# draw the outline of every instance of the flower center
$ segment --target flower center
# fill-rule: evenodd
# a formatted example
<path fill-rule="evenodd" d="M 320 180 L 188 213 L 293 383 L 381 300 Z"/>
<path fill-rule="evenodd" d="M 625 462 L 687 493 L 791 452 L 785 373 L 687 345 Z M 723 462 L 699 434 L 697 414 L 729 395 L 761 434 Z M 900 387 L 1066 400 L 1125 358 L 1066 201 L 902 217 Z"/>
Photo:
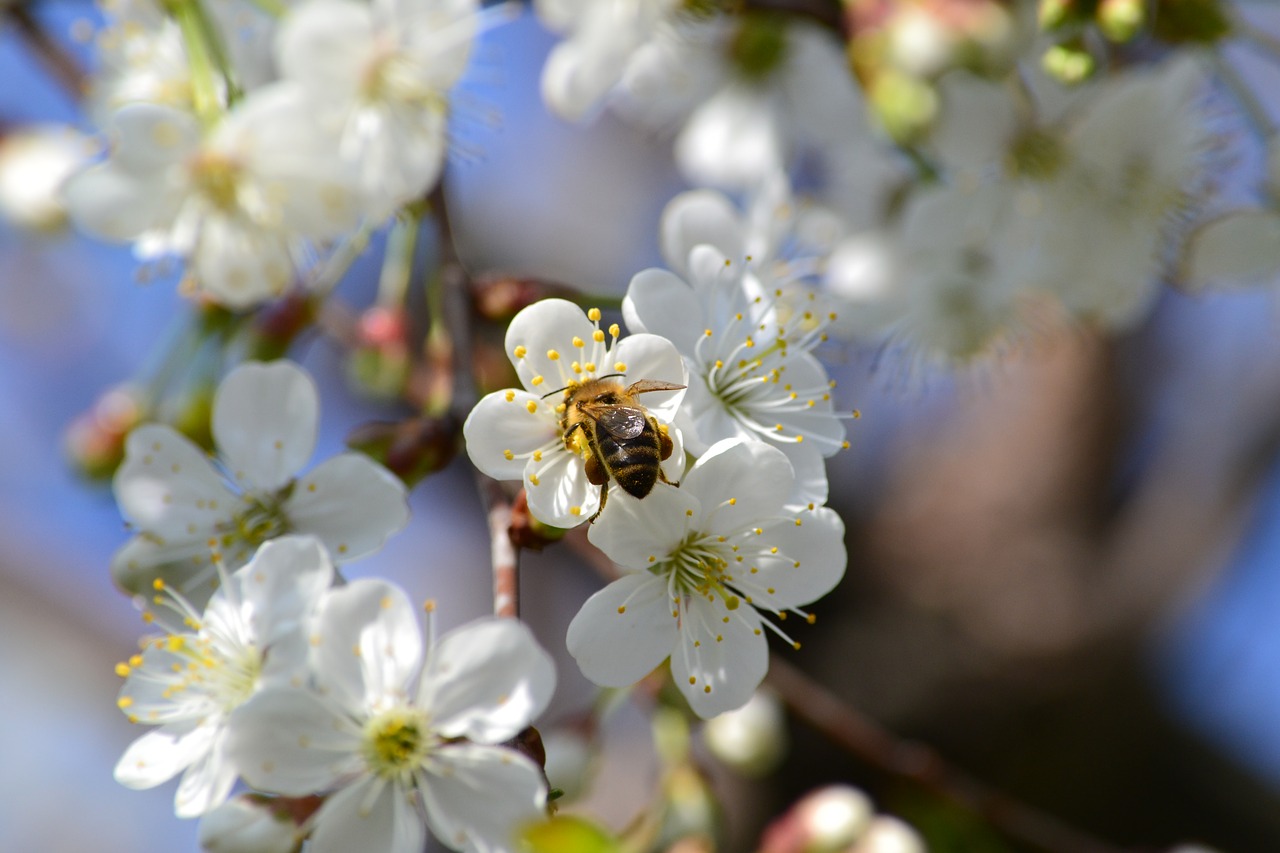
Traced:
<path fill-rule="evenodd" d="M 213 207 L 223 211 L 230 211 L 236 207 L 238 195 L 237 184 L 242 170 L 240 164 L 225 155 L 209 152 L 202 152 L 194 158 L 190 165 L 190 174 L 197 190 Z"/>
<path fill-rule="evenodd" d="M 426 716 L 421 710 L 409 707 L 396 707 L 372 717 L 365 726 L 362 749 L 367 765 L 372 773 L 389 780 L 409 781 L 414 771 L 423 765 L 436 739 L 429 731 Z"/>
<path fill-rule="evenodd" d="M 277 496 L 244 495 L 244 508 L 234 516 L 235 531 L 238 536 L 251 546 L 255 547 L 270 539 L 276 538 L 289 532 L 291 528 L 290 522 L 283 510 L 281 499 Z"/>
<path fill-rule="evenodd" d="M 1065 156 L 1062 143 L 1057 136 L 1041 130 L 1031 129 L 1023 133 L 1012 142 L 1008 154 L 1008 169 L 1013 175 L 1036 179 L 1047 179 L 1055 174 L 1063 163 Z"/>
<path fill-rule="evenodd" d="M 725 601 L 726 606 L 732 610 L 738 606 L 738 597 L 726 586 L 734 580 L 727 570 L 731 563 L 733 547 L 722 541 L 722 537 L 714 537 L 692 531 L 670 554 L 665 561 L 653 567 L 655 573 L 668 573 L 670 590 L 673 597 L 695 595 L 709 598 L 718 597 Z"/>

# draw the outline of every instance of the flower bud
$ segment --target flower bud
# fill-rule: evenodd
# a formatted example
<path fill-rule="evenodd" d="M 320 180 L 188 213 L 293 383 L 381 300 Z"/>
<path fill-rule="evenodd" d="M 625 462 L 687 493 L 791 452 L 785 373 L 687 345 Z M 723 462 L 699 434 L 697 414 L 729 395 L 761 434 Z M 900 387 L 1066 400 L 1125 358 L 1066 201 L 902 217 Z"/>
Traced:
<path fill-rule="evenodd" d="M 68 427 L 64 437 L 65 448 L 71 462 L 80 474 L 90 479 L 109 479 L 123 460 L 125 440 L 129 431 L 144 418 L 146 409 L 141 392 L 130 385 L 119 385 L 105 392 L 88 411 L 78 416 Z"/>
<path fill-rule="evenodd" d="M 925 130 L 933 120 L 938 108 L 938 98 L 936 92 L 928 82 L 896 70 L 888 69 L 877 75 L 871 84 L 869 93 L 871 106 L 885 129 L 894 140 L 903 143 L 910 143 Z"/>
<path fill-rule="evenodd" d="M 848 785 L 832 785 L 810 793 L 767 827 L 763 836 L 760 853 L 843 853 L 860 840 L 872 822 L 873 807 L 869 799 L 860 791 Z"/>
<path fill-rule="evenodd" d="M 294 290 L 281 299 L 264 307 L 254 316 L 247 342 L 247 359 L 269 361 L 283 358 L 298 335 L 315 321 L 317 304 L 309 295 Z"/>
<path fill-rule="evenodd" d="M 1093 75 L 1096 68 L 1096 61 L 1082 41 L 1077 39 L 1052 46 L 1046 50 L 1042 57 L 1041 64 L 1046 74 L 1064 85 L 1075 85 L 1083 82 Z"/>
<path fill-rule="evenodd" d="M 1064 26 L 1078 19 L 1080 14 L 1079 5 L 1079 0 L 1040 0 L 1037 15 L 1038 25 L 1042 31 L 1049 32 Z"/>
<path fill-rule="evenodd" d="M 297 824 L 289 812 L 278 807 L 275 801 L 258 795 L 242 795 L 228 801 L 204 815 L 199 823 L 198 838 L 201 849 L 210 853 L 294 853 L 301 845 Z"/>
<path fill-rule="evenodd" d="M 382 464 L 400 478 L 409 488 L 427 476 L 445 468 L 456 454 L 461 433 L 459 426 L 453 417 L 445 415 L 437 417 L 425 416 L 408 418 L 398 422 L 371 422 L 358 426 L 347 436 L 346 444 L 353 449 L 361 451 Z"/>
<path fill-rule="evenodd" d="M 1142 29 L 1146 21 L 1146 0 L 1102 0 L 1097 9 L 1096 18 L 1099 28 L 1105 37 L 1116 43 L 1123 43 L 1132 40 Z"/>
<path fill-rule="evenodd" d="M 916 831 L 903 821 L 888 815 L 878 815 L 870 822 L 860 840 L 848 853 L 926 853 L 927 849 L 924 841 Z"/>
<path fill-rule="evenodd" d="M 410 365 L 409 349 L 407 343 L 407 320 L 402 309 L 373 306 L 363 313 L 357 325 L 358 343 L 350 355 L 347 366 L 349 377 L 371 396 L 378 398 L 395 399 L 401 396 L 409 375 Z"/>
<path fill-rule="evenodd" d="M 728 766 L 748 777 L 760 777 L 774 770 L 784 757 L 787 749 L 787 735 L 783 710 L 776 696 L 768 690 L 758 690 L 742 708 L 721 714 L 708 721 L 702 729 L 703 739 L 711 753 Z"/>
<path fill-rule="evenodd" d="M 36 125 L 15 130 L 0 138 L 0 216 L 20 227 L 35 231 L 57 231 L 67 222 L 67 209 L 62 197 L 62 185 L 93 153 L 85 136 L 72 128 L 58 125 Z"/>

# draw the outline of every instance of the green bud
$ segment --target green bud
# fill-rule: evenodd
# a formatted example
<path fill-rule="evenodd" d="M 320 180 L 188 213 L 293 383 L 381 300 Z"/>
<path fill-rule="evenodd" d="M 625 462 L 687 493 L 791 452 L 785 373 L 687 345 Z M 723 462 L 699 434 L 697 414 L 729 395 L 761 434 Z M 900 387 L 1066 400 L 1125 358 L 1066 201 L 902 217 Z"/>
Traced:
<path fill-rule="evenodd" d="M 872 81 L 869 92 L 871 106 L 885 129 L 894 140 L 903 143 L 909 143 L 916 139 L 931 123 L 937 111 L 938 99 L 935 91 L 929 83 L 918 78 L 893 70 L 886 70 Z"/>
<path fill-rule="evenodd" d="M 1046 74 L 1065 85 L 1072 86 L 1084 82 L 1096 71 L 1096 61 L 1080 40 L 1068 42 L 1052 46 L 1042 55 L 1042 67 Z"/>
<path fill-rule="evenodd" d="M 1097 10 L 1096 17 L 1099 28 L 1105 37 L 1116 43 L 1128 42 L 1140 33 L 1146 21 L 1146 0 L 1102 0 Z"/>
<path fill-rule="evenodd" d="M 1037 15 L 1038 25 L 1042 31 L 1049 32 L 1064 27 L 1070 23 L 1079 21 L 1081 17 L 1081 6 L 1085 5 L 1079 0 L 1040 0 Z"/>

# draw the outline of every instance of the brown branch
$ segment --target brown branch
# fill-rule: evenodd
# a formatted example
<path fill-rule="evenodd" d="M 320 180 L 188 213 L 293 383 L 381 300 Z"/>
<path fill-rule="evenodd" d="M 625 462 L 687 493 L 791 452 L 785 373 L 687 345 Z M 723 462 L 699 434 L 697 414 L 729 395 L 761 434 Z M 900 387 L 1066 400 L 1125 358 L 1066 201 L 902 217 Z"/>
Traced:
<path fill-rule="evenodd" d="M 937 796 L 972 813 L 1009 838 L 1045 853 L 1124 853 L 1125 849 L 1097 838 L 985 784 L 945 761 L 932 747 L 899 737 L 848 705 L 828 689 L 779 656 L 773 654 L 765 681 L 781 698 L 793 715 L 849 754 L 893 776 L 911 782 Z M 611 560 L 588 541 L 581 527 L 564 536 L 570 548 L 606 581 L 616 580 L 621 574 Z"/>
<path fill-rule="evenodd" d="M 88 78 L 84 70 L 68 51 L 47 33 L 32 13 L 29 4 L 21 2 L 0 6 L 3 15 L 11 21 L 14 29 L 30 50 L 43 64 L 51 76 L 78 101 L 88 92 Z"/>

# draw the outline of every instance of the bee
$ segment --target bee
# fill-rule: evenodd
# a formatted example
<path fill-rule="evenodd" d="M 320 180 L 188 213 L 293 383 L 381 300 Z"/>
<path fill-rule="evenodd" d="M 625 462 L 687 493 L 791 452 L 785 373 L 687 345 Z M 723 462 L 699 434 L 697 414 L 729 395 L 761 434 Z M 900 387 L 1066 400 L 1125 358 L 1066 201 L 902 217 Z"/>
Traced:
<path fill-rule="evenodd" d="M 580 432 L 589 452 L 584 466 L 589 483 L 600 486 L 600 506 L 588 521 L 592 522 L 603 512 L 611 476 L 625 492 L 637 498 L 645 498 L 658 480 L 669 483 L 659 464 L 673 453 L 673 441 L 636 398 L 641 393 L 682 389 L 687 386 L 654 380 L 639 380 L 624 388 L 615 378 L 623 374 L 610 374 L 551 392 L 564 392 L 561 426 L 566 449 L 576 452 L 574 432 Z"/>

